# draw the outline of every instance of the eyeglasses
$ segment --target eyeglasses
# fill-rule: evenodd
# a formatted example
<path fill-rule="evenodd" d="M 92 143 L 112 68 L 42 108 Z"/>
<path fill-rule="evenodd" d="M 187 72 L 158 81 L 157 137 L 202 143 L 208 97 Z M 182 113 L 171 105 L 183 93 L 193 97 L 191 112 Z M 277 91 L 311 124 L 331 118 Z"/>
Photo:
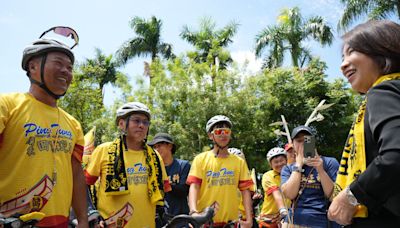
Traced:
<path fill-rule="evenodd" d="M 227 128 L 218 128 L 214 129 L 211 133 L 213 133 L 215 135 L 220 135 L 222 134 L 227 135 L 231 134 L 231 129 Z"/>
<path fill-rule="evenodd" d="M 150 121 L 148 120 L 143 120 L 135 118 L 129 118 L 129 120 L 133 122 L 136 126 L 139 126 L 141 124 L 146 127 L 148 127 L 150 125 Z"/>
<path fill-rule="evenodd" d="M 65 37 L 69 37 L 70 36 L 75 42 L 76 43 L 69 48 L 72 49 L 77 45 L 78 45 L 79 41 L 79 37 L 75 30 L 69 27 L 61 26 L 55 26 L 57 27 L 53 27 L 42 33 L 39 39 L 43 37 L 43 36 L 51 31 L 59 35 L 61 35 Z"/>

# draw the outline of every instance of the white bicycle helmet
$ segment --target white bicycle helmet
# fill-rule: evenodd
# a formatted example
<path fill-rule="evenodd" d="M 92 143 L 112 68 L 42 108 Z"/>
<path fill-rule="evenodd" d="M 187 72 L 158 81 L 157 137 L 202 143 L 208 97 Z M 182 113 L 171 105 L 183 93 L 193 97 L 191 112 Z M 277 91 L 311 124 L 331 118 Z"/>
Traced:
<path fill-rule="evenodd" d="M 62 52 L 66 54 L 70 59 L 73 65 L 75 59 L 73 53 L 69 47 L 62 43 L 58 41 L 51 39 L 46 39 L 42 38 L 35 41 L 31 44 L 26 47 L 23 52 L 22 64 L 22 68 L 26 71 L 28 71 L 28 64 L 29 60 L 36 56 L 39 56 L 46 53 L 51 52 Z"/>
<path fill-rule="evenodd" d="M 270 149 L 267 154 L 266 157 L 269 163 L 271 160 L 271 159 L 279 155 L 283 155 L 287 156 L 287 155 L 286 151 L 283 148 L 277 147 Z"/>
<path fill-rule="evenodd" d="M 232 128 L 232 123 L 229 118 L 223 115 L 216 115 L 209 119 L 206 125 L 206 129 L 207 133 L 210 133 L 211 130 L 214 125 L 221 122 L 225 122 L 228 123 L 229 127 Z"/>
<path fill-rule="evenodd" d="M 119 119 L 124 118 L 129 115 L 135 113 L 139 113 L 143 114 L 147 116 L 149 120 L 151 119 L 151 115 L 150 111 L 148 107 L 142 103 L 138 102 L 130 102 L 121 106 L 116 112 L 116 123 L 118 124 Z"/>
<path fill-rule="evenodd" d="M 228 152 L 231 154 L 235 155 L 245 160 L 245 156 L 244 154 L 240 149 L 236 148 L 228 148 Z"/>

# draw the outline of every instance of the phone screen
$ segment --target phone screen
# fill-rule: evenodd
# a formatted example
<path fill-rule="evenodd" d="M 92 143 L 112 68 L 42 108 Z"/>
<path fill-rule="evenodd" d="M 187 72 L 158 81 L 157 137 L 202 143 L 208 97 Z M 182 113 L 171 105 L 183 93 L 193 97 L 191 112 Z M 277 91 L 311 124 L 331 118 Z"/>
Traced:
<path fill-rule="evenodd" d="M 303 146 L 304 150 L 304 156 L 305 158 L 310 157 L 315 157 L 315 138 L 314 136 L 306 135 L 304 137 L 304 142 Z"/>

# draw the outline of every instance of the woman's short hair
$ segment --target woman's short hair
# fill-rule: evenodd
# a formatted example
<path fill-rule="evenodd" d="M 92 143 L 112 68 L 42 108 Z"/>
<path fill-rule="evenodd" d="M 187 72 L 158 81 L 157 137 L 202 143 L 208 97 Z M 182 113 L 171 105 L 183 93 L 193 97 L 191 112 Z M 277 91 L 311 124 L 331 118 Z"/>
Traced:
<path fill-rule="evenodd" d="M 370 20 L 361 24 L 360 24 L 342 36 L 343 42 L 356 51 L 363 53 L 371 57 L 380 67 L 383 75 L 396 72 L 400 72 L 400 25 L 390 20 Z"/>

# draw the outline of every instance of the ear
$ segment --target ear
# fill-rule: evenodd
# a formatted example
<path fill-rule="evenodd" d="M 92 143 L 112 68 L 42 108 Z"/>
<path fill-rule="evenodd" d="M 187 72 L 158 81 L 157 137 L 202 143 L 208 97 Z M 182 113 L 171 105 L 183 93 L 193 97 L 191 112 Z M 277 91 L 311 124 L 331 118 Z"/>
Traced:
<path fill-rule="evenodd" d="M 39 66 L 38 61 L 37 61 L 34 59 L 33 59 L 29 61 L 28 66 L 28 70 L 30 73 L 32 75 L 37 74 L 35 73 L 39 71 Z"/>
<path fill-rule="evenodd" d="M 213 134 L 212 133 L 208 133 L 208 136 L 210 140 L 213 140 Z"/>
<path fill-rule="evenodd" d="M 121 118 L 120 120 L 119 118 L 118 124 L 118 128 L 122 130 L 125 130 L 125 119 Z"/>

